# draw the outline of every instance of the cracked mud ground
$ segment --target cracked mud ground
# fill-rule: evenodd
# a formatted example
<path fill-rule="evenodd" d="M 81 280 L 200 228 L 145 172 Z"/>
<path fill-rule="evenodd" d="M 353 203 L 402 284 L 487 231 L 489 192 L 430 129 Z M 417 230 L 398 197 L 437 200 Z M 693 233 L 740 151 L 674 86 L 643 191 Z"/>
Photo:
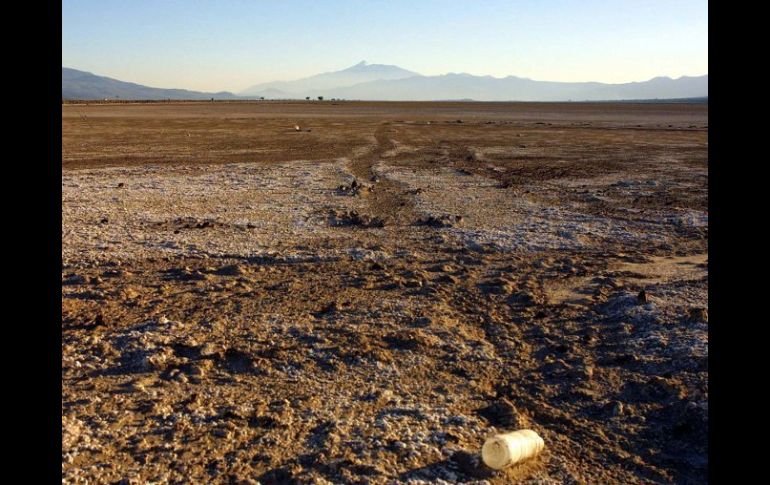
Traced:
<path fill-rule="evenodd" d="M 701 483 L 707 482 L 708 370 L 708 105 L 465 103 L 261 103 L 63 105 L 62 248 L 62 479 L 68 483 Z M 488 435 L 526 427 L 544 437 L 547 449 L 533 461 L 496 473 L 479 464 L 478 453 Z"/>

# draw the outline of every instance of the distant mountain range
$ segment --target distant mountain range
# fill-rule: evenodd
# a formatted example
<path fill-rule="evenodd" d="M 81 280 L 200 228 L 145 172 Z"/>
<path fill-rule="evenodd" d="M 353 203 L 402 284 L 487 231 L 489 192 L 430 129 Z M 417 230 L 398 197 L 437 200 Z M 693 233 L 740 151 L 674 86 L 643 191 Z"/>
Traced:
<path fill-rule="evenodd" d="M 698 97 L 708 95 L 708 77 L 655 78 L 649 81 L 620 84 L 607 84 L 595 82 L 582 82 L 578 83 L 538 81 L 512 76 L 501 78 L 452 73 L 438 76 L 418 76 L 396 80 L 379 80 L 323 91 L 324 96 L 349 99 L 407 100 L 425 100 L 469 98 L 478 101 L 568 101 L 615 100 Z M 317 93 L 312 91 L 311 96 Z"/>
<path fill-rule="evenodd" d="M 268 99 L 295 99 L 323 97 L 353 100 L 419 100 L 532 101 L 592 101 L 674 99 L 708 97 L 708 75 L 693 77 L 684 76 L 676 79 L 657 77 L 648 81 L 619 84 L 610 84 L 595 82 L 559 82 L 539 81 L 512 76 L 501 78 L 452 73 L 434 76 L 426 76 L 392 65 L 368 64 L 363 61 L 353 66 L 339 71 L 324 73 L 292 81 L 279 81 L 257 84 L 235 95 L 229 92 L 207 93 L 174 89 L 158 89 L 120 81 L 62 67 L 62 95 L 64 99 L 164 99 L 246 99 L 260 97 Z"/>
<path fill-rule="evenodd" d="M 393 65 L 369 64 L 363 61 L 353 66 L 339 71 L 320 74 L 292 81 L 278 81 L 254 85 L 238 94 L 245 96 L 274 96 L 278 94 L 285 96 L 296 96 L 303 97 L 309 95 L 322 95 L 329 91 L 369 82 L 389 80 L 395 80 L 419 76 L 416 72 L 409 71 Z"/>
<path fill-rule="evenodd" d="M 209 93 L 177 89 L 170 89 L 154 88 L 101 76 L 98 76 L 88 72 L 62 67 L 62 99 L 76 99 L 91 100 L 95 99 L 156 100 L 171 99 L 175 100 L 218 99 L 237 99 L 237 96 L 229 92 Z"/>

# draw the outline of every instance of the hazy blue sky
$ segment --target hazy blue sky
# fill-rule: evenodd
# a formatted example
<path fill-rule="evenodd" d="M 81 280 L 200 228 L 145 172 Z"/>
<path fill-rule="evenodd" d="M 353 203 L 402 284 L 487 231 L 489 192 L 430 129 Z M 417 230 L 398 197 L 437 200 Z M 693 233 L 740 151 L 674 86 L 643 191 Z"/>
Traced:
<path fill-rule="evenodd" d="M 239 91 L 259 82 L 290 79 L 345 68 L 362 60 L 372 63 L 393 64 L 427 75 L 461 72 L 499 77 L 513 75 L 540 80 L 621 82 L 640 81 L 657 76 L 705 75 L 708 71 L 707 0 L 535 0 L 527 1 L 505 0 L 284 0 L 179 0 L 64 0 L 62 4 L 62 65 L 156 87 L 171 87 L 210 91 Z"/>

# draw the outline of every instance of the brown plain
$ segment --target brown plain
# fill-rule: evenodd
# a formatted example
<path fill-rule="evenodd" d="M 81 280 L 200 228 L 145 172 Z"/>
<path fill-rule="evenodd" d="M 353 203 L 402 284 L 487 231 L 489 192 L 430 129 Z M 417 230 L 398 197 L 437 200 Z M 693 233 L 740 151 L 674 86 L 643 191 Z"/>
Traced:
<path fill-rule="evenodd" d="M 74 483 L 403 483 L 706 483 L 707 477 L 708 375 L 708 104 L 369 102 L 261 102 L 62 104 L 62 312 L 62 479 Z M 535 460 L 498 472 L 486 469 L 477 457 L 487 436 L 522 428 L 534 429 L 547 446 Z"/>

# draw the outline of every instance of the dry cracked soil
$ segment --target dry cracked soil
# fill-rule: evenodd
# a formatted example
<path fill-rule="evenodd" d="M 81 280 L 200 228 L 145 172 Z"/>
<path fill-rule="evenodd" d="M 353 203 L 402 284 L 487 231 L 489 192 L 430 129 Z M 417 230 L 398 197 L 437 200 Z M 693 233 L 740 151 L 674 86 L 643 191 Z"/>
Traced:
<path fill-rule="evenodd" d="M 221 102 L 209 103 L 62 104 L 62 483 L 390 484 L 453 483 L 706 483 L 708 459 L 708 106 L 704 104 Z M 497 473 L 479 462 L 480 447 L 491 434 L 527 427 L 542 435 L 547 447 L 537 458 Z"/>

